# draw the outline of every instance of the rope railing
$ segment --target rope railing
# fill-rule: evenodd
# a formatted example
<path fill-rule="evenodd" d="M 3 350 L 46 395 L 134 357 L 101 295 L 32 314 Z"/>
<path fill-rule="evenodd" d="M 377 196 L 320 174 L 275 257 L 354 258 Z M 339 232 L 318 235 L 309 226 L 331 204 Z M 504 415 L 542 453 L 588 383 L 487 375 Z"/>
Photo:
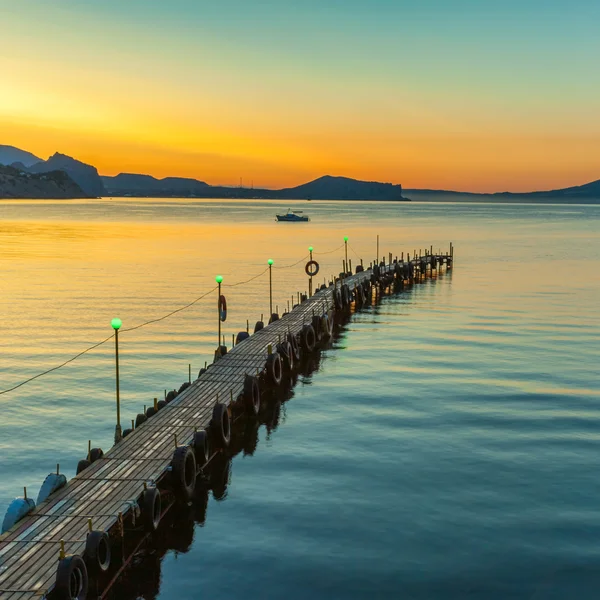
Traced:
<path fill-rule="evenodd" d="M 0 391 L 0 395 L 13 391 L 30 382 L 38 378 L 48 374 L 61 368 L 72 362 L 83 355 L 98 347 L 102 345 L 114 337 L 114 335 L 112 335 L 102 341 L 97 343 L 76 355 L 70 359 L 59 365 L 55 367 L 51 368 L 28 379 L 8 389 Z"/>
<path fill-rule="evenodd" d="M 112 333 L 109 337 L 87 348 L 59 365 L 46 370 L 31 377 L 9 388 L 0 391 L 0 395 L 4 395 L 17 389 L 37 379 L 62 368 L 84 355 L 97 348 L 115 337 Z M 160 322 L 170 317 L 191 307 L 217 290 L 217 285 L 210 290 L 184 306 L 176 309 L 159 318 L 151 319 L 133 327 L 126 328 L 121 330 L 122 333 L 134 331 L 155 323 Z M 257 279 L 268 272 L 268 267 L 250 279 L 232 284 L 224 284 L 230 288 L 249 283 Z M 310 256 L 306 255 L 294 264 L 274 267 L 281 269 L 296 267 Z M 345 245 L 344 244 L 330 251 L 317 253 L 321 255 L 330 254 L 340 250 Z"/>

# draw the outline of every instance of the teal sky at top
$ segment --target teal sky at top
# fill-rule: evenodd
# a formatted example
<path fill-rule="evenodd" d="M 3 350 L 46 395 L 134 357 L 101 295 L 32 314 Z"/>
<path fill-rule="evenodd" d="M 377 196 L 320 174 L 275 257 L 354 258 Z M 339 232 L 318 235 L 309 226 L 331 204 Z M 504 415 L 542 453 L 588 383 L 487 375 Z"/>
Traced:
<path fill-rule="evenodd" d="M 418 84 L 441 93 L 455 86 L 480 87 L 483 81 L 502 94 L 526 90 L 528 94 L 554 91 L 562 84 L 575 86 L 574 92 L 600 90 L 599 78 L 594 76 L 600 49 L 600 3 L 596 0 L 552 1 L 532 0 L 489 2 L 482 0 L 384 0 L 276 1 L 222 0 L 218 1 L 176 0 L 165 2 L 142 0 L 117 1 L 29 0 L 18 3 L 1 2 L 7 26 L 28 20 L 37 45 L 43 43 L 50 55 L 64 45 L 74 60 L 88 54 L 98 60 L 98 41 L 103 44 L 109 57 L 116 50 L 127 50 L 161 62 L 175 59 L 183 65 L 196 59 L 209 45 L 219 61 L 240 72 L 240 77 L 256 80 L 274 70 L 288 69 L 330 79 L 353 77 L 357 84 L 384 77 L 397 85 Z M 43 28 L 30 23 L 36 19 Z"/>

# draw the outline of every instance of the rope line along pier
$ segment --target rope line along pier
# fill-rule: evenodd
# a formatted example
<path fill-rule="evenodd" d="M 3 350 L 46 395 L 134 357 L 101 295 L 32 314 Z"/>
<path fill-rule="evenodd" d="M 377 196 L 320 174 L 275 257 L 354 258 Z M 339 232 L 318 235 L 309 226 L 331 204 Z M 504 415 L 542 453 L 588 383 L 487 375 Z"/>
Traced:
<path fill-rule="evenodd" d="M 416 255 L 406 260 L 385 260 L 366 268 L 360 265 L 351 274 L 351 262 L 344 261 L 345 271 L 327 285 L 323 285 L 280 317 L 271 314 L 270 323 L 238 343 L 224 355 L 216 354 L 214 363 L 201 371 L 198 378 L 107 451 L 94 459 L 88 454 L 89 465 L 0 536 L 0 600 L 67 600 L 104 598 L 140 547 L 161 527 L 161 521 L 173 506 L 191 501 L 196 487 L 210 485 L 212 468 L 231 443 L 232 425 L 239 418 L 256 418 L 266 398 L 294 381 L 288 376 L 298 370 L 302 362 L 333 336 L 335 324 L 348 318 L 352 310 L 360 310 L 391 289 L 397 290 L 453 267 L 453 246 L 448 253 Z"/>

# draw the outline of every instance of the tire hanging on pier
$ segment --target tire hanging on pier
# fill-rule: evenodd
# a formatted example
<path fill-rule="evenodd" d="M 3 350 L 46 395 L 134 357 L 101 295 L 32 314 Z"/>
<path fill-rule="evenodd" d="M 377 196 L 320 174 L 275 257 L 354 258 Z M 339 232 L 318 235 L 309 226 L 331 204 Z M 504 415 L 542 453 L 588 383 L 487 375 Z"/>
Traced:
<path fill-rule="evenodd" d="M 92 573 L 107 572 L 110 567 L 111 559 L 111 551 L 109 537 L 107 533 L 103 531 L 94 530 L 87 533 L 86 546 L 84 554 L 84 559 L 89 572 Z"/>
<path fill-rule="evenodd" d="M 299 344 L 296 336 L 290 332 L 287 337 L 288 341 L 291 345 L 294 358 L 295 362 L 300 361 L 301 355 Z"/>
<path fill-rule="evenodd" d="M 327 338 L 331 338 L 333 335 L 333 320 L 331 315 L 327 314 L 321 318 L 322 323 L 322 327 L 324 332 L 324 334 Z"/>
<path fill-rule="evenodd" d="M 92 448 L 90 451 L 90 462 L 92 463 L 99 459 L 103 458 L 104 454 L 102 449 L 100 448 Z"/>
<path fill-rule="evenodd" d="M 250 375 L 246 375 L 244 381 L 243 396 L 244 404 L 248 413 L 254 416 L 258 415 L 260 408 L 260 390 L 257 378 Z"/>
<path fill-rule="evenodd" d="M 321 317 L 314 315 L 311 322 L 315 335 L 316 341 L 317 343 L 321 341 L 323 337 L 323 330 L 321 321 Z"/>
<path fill-rule="evenodd" d="M 197 466 L 201 468 L 207 463 L 210 457 L 210 443 L 208 435 L 205 430 L 195 431 L 192 442 Z"/>
<path fill-rule="evenodd" d="M 237 345 L 242 341 L 249 338 L 250 336 L 248 332 L 246 331 L 241 331 L 236 335 L 235 345 Z"/>
<path fill-rule="evenodd" d="M 316 342 L 316 338 L 314 328 L 310 325 L 305 325 L 300 333 L 302 346 L 305 351 L 309 353 L 313 352 L 315 348 Z"/>
<path fill-rule="evenodd" d="M 264 329 L 264 322 L 262 321 L 257 321 L 254 328 L 254 333 L 256 333 L 261 330 Z"/>
<path fill-rule="evenodd" d="M 144 492 L 141 501 L 142 520 L 145 531 L 151 533 L 157 530 L 161 519 L 162 505 L 160 491 L 155 487 L 148 487 Z"/>
<path fill-rule="evenodd" d="M 231 435 L 231 424 L 229 412 L 225 404 L 218 402 L 214 405 L 211 423 L 211 429 L 216 439 L 217 445 L 224 448 L 229 446 Z"/>
<path fill-rule="evenodd" d="M 349 306 L 351 301 L 351 296 L 348 285 L 344 284 L 341 289 L 342 301 L 342 306 L 345 308 Z"/>
<path fill-rule="evenodd" d="M 266 368 L 268 376 L 272 384 L 278 387 L 281 383 L 283 374 L 281 357 L 278 352 L 274 352 L 268 356 L 266 363 Z"/>
<path fill-rule="evenodd" d="M 281 356 L 283 362 L 286 368 L 290 371 L 292 371 L 294 367 L 294 354 L 291 343 L 287 340 L 277 345 L 277 351 Z"/>
<path fill-rule="evenodd" d="M 175 491 L 187 501 L 192 498 L 195 486 L 196 478 L 196 463 L 195 456 L 191 447 L 182 445 L 176 448 L 171 462 L 172 472 L 171 472 L 173 484 Z"/>
<path fill-rule="evenodd" d="M 91 463 L 86 459 L 81 459 L 78 463 L 76 470 L 76 474 L 78 475 L 83 471 L 90 466 Z"/>
<path fill-rule="evenodd" d="M 84 561 L 79 555 L 69 555 L 59 561 L 56 576 L 56 580 L 53 593 L 56 600 L 85 600 L 88 590 L 88 572 Z"/>
<path fill-rule="evenodd" d="M 342 294 L 340 289 L 337 287 L 334 291 L 333 295 L 335 308 L 339 311 L 343 308 L 342 299 Z"/>

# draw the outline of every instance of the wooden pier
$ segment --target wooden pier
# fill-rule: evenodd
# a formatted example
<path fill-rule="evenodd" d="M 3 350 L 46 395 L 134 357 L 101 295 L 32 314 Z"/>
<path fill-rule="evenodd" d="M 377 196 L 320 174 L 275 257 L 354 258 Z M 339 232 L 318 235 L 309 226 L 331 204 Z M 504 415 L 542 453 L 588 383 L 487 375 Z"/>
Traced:
<path fill-rule="evenodd" d="M 383 294 L 390 286 L 399 289 L 452 266 L 453 254 L 427 254 L 407 261 L 386 261 L 354 274 L 346 273 L 327 287 L 323 286 L 287 313 L 239 343 L 211 365 L 189 386 L 100 458 L 96 460 L 0 537 L 0 599 L 8 600 L 104 598 L 135 552 L 161 526 L 160 522 L 172 506 L 189 502 L 197 482 L 209 478 L 211 466 L 228 445 L 232 422 L 242 414 L 253 419 L 258 412 L 261 397 L 267 390 L 286 385 L 284 374 L 294 370 L 314 349 L 331 337 L 334 323 L 350 314 L 352 304 L 357 310 L 370 304 L 374 294 Z"/>

